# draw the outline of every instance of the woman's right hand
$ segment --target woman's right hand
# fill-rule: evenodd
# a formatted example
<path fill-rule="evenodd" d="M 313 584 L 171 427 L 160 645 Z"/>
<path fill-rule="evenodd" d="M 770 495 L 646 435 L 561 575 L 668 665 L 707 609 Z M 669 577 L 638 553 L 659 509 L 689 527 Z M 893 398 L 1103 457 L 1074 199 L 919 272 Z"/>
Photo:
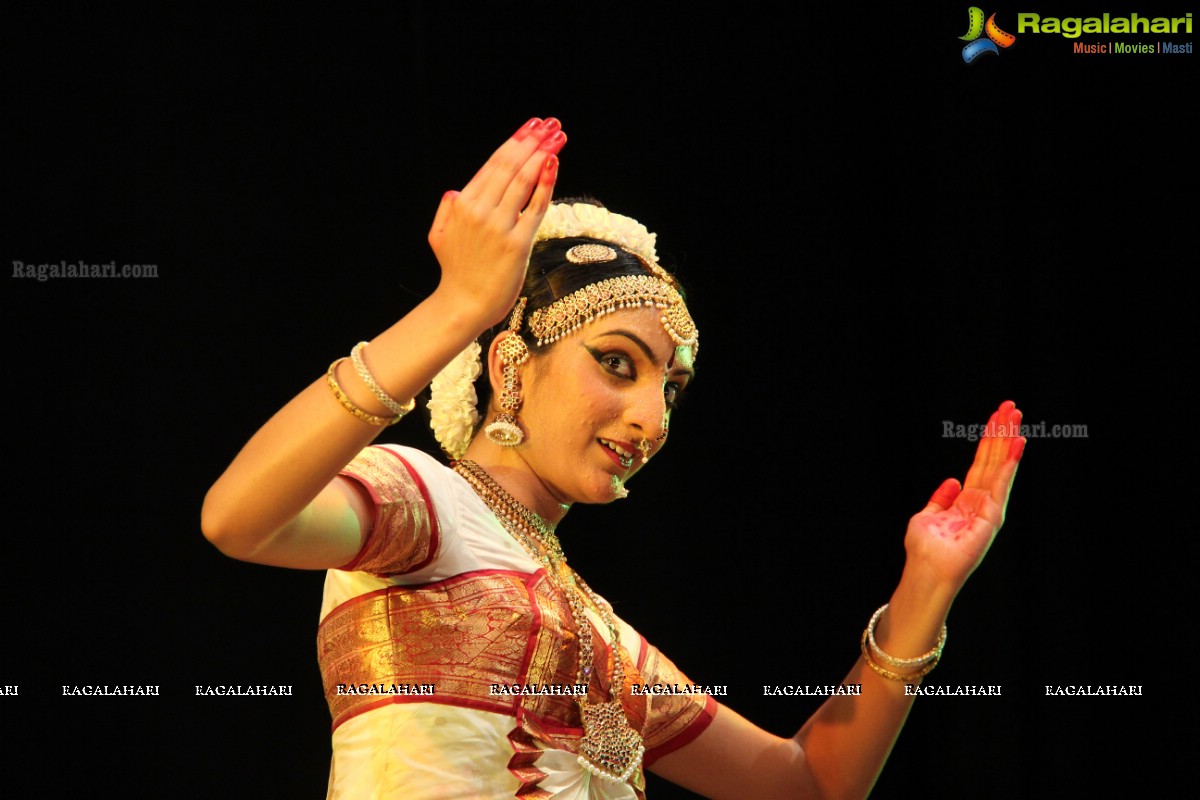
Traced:
<path fill-rule="evenodd" d="M 523 285 L 534 235 L 550 203 L 558 168 L 557 154 L 567 140 L 557 119 L 531 119 L 495 151 L 462 191 L 449 191 L 443 196 L 428 237 L 443 272 L 438 290 L 450 297 L 457 308 L 470 309 L 479 316 L 482 330 L 502 321 L 515 302 Z"/>
<path fill-rule="evenodd" d="M 532 119 L 494 153 L 461 192 L 450 192 L 443 198 L 428 238 L 443 269 L 438 289 L 370 342 L 362 354 L 376 381 L 390 397 L 404 401 L 428 385 L 443 367 L 481 332 L 504 318 L 520 293 L 536 229 L 549 206 L 557 171 L 556 154 L 566 141 L 557 120 Z M 338 472 L 382 430 L 349 413 L 332 393 L 324 372 L 315 370 L 320 376 L 260 428 L 206 494 L 201 523 L 205 536 L 225 554 L 248 561 L 304 569 L 325 569 L 347 564 L 361 549 L 375 518 L 371 500 Z M 388 413 L 348 363 L 334 373 L 354 405 L 377 417 Z"/>

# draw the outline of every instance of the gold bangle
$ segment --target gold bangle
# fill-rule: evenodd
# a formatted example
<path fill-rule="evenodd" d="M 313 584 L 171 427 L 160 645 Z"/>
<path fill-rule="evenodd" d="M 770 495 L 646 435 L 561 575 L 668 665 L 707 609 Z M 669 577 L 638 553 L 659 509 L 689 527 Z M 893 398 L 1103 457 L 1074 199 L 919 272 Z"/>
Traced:
<path fill-rule="evenodd" d="M 359 377 L 370 390 L 376 399 L 398 417 L 402 417 L 412 411 L 415 407 L 415 397 L 406 404 L 402 404 L 393 398 L 382 388 L 368 368 L 362 353 L 368 343 L 362 340 L 352 349 L 351 357 Z"/>
<path fill-rule="evenodd" d="M 940 660 L 940 653 L 936 656 L 919 671 L 915 673 L 904 675 L 889 671 L 880 666 L 873 661 L 868 646 L 868 634 L 865 629 L 861 639 L 861 648 L 864 661 L 878 675 L 888 680 L 909 683 L 913 683 L 927 675 L 936 667 Z"/>
<path fill-rule="evenodd" d="M 872 655 L 880 661 L 890 666 L 900 668 L 921 666 L 940 657 L 947 638 L 947 629 L 945 624 L 942 626 L 939 637 L 932 649 L 920 656 L 912 658 L 899 658 L 892 656 L 881 649 L 876 642 L 874 635 L 875 628 L 882 615 L 888 608 L 890 604 L 884 604 L 872 616 L 867 626 L 866 633 Z"/>
<path fill-rule="evenodd" d="M 346 356 L 336 360 L 331 364 L 327 373 L 327 381 L 334 395 L 349 412 L 357 418 L 369 424 L 380 427 L 384 427 L 394 424 L 400 420 L 403 415 L 399 415 L 393 418 L 377 416 L 369 413 L 359 407 L 343 392 L 336 378 L 335 371 L 339 364 L 346 360 Z"/>

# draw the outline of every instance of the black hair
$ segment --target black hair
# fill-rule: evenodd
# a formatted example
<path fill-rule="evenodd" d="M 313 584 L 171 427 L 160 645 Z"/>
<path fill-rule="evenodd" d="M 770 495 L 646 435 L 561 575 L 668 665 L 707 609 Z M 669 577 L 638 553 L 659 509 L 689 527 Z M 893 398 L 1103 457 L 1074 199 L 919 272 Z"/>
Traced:
<path fill-rule="evenodd" d="M 640 257 L 604 240 L 590 237 L 568 237 L 538 241 L 532 249 L 521 297 L 528 298 L 520 334 L 531 352 L 537 355 L 546 351 L 552 344 L 539 345 L 529 329 L 529 320 L 531 312 L 548 306 L 580 289 L 603 280 L 625 276 L 655 275 L 654 270 Z M 492 393 L 487 370 L 487 353 L 494 338 L 509 327 L 507 318 L 480 335 L 479 342 L 482 350 L 483 370 L 475 385 L 477 395 L 480 399 L 480 425 L 485 420 Z M 567 251 L 580 244 L 612 245 L 617 257 L 610 261 L 578 264 L 567 261 Z M 605 209 L 601 202 L 590 196 L 559 198 L 554 204 L 583 203 Z M 682 287 L 676 282 L 674 287 L 685 297 Z"/>

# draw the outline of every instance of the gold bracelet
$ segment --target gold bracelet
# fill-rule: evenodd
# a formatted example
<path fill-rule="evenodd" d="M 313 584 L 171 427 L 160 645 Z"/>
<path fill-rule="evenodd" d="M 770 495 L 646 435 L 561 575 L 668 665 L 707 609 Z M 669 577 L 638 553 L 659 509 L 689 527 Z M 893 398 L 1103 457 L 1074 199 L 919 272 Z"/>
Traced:
<path fill-rule="evenodd" d="M 382 427 L 394 424 L 400 420 L 403 415 L 399 415 L 393 418 L 377 416 L 369 413 L 359 407 L 343 392 L 336 378 L 335 371 L 339 364 L 346 360 L 346 356 L 336 360 L 331 364 L 327 373 L 327 381 L 334 395 L 349 412 L 357 418 L 371 425 Z"/>
<path fill-rule="evenodd" d="M 362 340 L 352 349 L 351 357 L 358 375 L 379 402 L 399 417 L 403 417 L 415 408 L 415 397 L 406 404 L 402 404 L 393 398 L 380 386 L 367 366 L 362 352 L 368 343 Z"/>
<path fill-rule="evenodd" d="M 904 675 L 889 671 L 881 667 L 872 660 L 868 645 L 868 635 L 865 629 L 861 641 L 861 648 L 864 661 L 877 674 L 886 679 L 906 683 L 913 683 L 927 675 L 936 667 L 940 660 L 940 653 L 936 656 L 919 671 L 915 673 Z"/>
<path fill-rule="evenodd" d="M 920 666 L 940 657 L 947 638 L 947 629 L 945 624 L 942 626 L 939 637 L 933 648 L 924 654 L 913 658 L 897 658 L 885 652 L 878 646 L 874 637 L 874 632 L 877 624 L 882 615 L 888 608 L 890 604 L 884 604 L 874 613 L 869 622 L 866 630 L 866 634 L 872 655 L 889 666 L 902 668 Z"/>

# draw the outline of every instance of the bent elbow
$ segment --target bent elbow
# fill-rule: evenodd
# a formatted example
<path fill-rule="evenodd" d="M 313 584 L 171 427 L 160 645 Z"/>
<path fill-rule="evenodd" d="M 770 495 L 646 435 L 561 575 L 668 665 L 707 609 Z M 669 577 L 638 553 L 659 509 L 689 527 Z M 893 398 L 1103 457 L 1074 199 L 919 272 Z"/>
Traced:
<path fill-rule="evenodd" d="M 201 509 L 200 527 L 204 538 L 226 556 L 245 561 L 254 549 L 254 543 L 248 531 L 240 529 L 236 522 L 236 516 L 228 512 L 224 505 L 213 499 L 211 491 L 206 497 Z"/>

